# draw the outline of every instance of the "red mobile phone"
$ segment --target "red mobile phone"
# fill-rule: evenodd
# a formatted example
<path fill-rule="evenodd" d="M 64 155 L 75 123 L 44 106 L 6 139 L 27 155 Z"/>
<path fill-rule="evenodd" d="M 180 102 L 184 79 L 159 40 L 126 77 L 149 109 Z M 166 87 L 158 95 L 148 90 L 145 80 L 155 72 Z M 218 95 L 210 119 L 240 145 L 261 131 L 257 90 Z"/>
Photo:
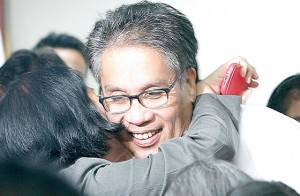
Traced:
<path fill-rule="evenodd" d="M 239 64 L 235 63 L 234 63 L 232 64 L 231 64 L 226 73 L 224 77 L 223 81 L 221 85 L 221 94 L 226 95 L 240 95 L 248 86 L 248 85 L 245 80 L 245 78 L 241 77 L 240 73 L 241 71 L 241 67 Z"/>

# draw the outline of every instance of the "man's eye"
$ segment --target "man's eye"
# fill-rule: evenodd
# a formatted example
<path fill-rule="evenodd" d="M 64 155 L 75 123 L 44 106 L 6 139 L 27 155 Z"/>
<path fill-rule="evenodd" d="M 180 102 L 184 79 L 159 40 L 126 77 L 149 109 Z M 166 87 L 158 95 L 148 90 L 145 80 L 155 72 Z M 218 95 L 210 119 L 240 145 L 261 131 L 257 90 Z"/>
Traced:
<path fill-rule="evenodd" d="M 121 96 L 114 96 L 116 97 L 112 97 L 106 100 L 109 102 L 118 103 L 122 103 L 127 101 L 129 99 L 127 97 Z"/>
<path fill-rule="evenodd" d="M 153 91 L 149 91 L 144 94 L 143 97 L 149 99 L 155 99 L 160 98 L 166 94 L 165 91 L 161 90 L 151 90 Z"/>

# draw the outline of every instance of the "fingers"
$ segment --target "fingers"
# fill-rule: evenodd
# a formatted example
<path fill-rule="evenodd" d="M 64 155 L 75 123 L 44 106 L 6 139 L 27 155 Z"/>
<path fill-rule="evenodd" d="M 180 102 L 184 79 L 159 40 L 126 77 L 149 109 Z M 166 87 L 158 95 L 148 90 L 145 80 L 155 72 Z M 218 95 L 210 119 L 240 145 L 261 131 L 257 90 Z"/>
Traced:
<path fill-rule="evenodd" d="M 260 79 L 259 78 L 258 74 L 254 66 L 251 65 L 245 58 L 238 56 L 229 61 L 229 63 L 238 63 L 241 67 L 241 73 L 240 73 L 243 78 L 245 78 L 245 80 L 249 85 L 254 87 L 258 86 L 258 84 L 257 82 L 253 82 L 253 85 L 252 82 L 254 80 Z"/>
<path fill-rule="evenodd" d="M 229 65 L 233 64 L 231 63 L 236 63 L 240 65 L 241 67 L 241 75 L 244 79 L 245 78 L 247 73 L 248 69 L 251 70 L 253 70 L 254 69 L 255 71 L 254 67 L 248 63 L 246 59 L 240 56 L 237 56 L 226 63 L 228 66 L 229 68 Z"/>
<path fill-rule="evenodd" d="M 248 84 L 249 84 L 254 80 L 260 79 L 259 78 L 259 77 L 257 73 L 255 68 L 252 66 L 248 64 L 248 66 L 246 68 L 246 72 L 245 79 Z"/>
<path fill-rule="evenodd" d="M 220 86 L 222 85 L 224 77 L 227 71 L 231 64 L 235 63 L 240 65 L 241 66 L 241 70 L 240 75 L 244 78 L 247 83 L 249 88 L 255 88 L 258 86 L 258 82 L 256 81 L 259 77 L 257 73 L 255 67 L 250 64 L 249 64 L 245 58 L 238 56 L 237 56 L 226 63 L 222 65 L 216 70 L 206 78 L 200 82 L 201 83 L 197 85 L 197 95 L 204 93 L 209 93 L 220 94 Z"/>
<path fill-rule="evenodd" d="M 259 86 L 259 83 L 257 81 L 251 80 L 251 83 L 249 85 L 250 88 L 255 88 Z"/>
<path fill-rule="evenodd" d="M 241 57 L 237 57 L 239 61 L 238 60 L 238 64 L 242 67 L 241 72 L 241 76 L 247 79 L 247 71 L 249 71 L 249 69 L 255 68 L 247 62 L 247 60 Z"/>

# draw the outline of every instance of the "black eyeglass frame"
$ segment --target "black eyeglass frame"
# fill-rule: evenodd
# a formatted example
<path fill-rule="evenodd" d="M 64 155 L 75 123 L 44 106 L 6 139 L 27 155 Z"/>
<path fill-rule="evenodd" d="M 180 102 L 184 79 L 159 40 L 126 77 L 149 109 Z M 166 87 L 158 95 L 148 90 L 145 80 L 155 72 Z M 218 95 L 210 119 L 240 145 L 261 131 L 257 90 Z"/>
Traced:
<path fill-rule="evenodd" d="M 132 103 L 132 99 L 137 99 L 140 104 L 144 107 L 149 109 L 153 109 L 160 108 L 164 106 L 168 103 L 169 95 L 169 93 L 175 85 L 175 84 L 183 74 L 185 72 L 183 72 L 177 76 L 173 82 L 168 86 L 170 87 L 165 88 L 161 88 L 145 91 L 139 94 L 135 95 L 119 95 L 104 97 L 99 96 L 99 101 L 107 112 L 110 113 L 111 113 L 107 107 L 106 106 L 104 102 L 107 99 L 113 98 L 124 97 L 128 98 L 130 100 L 130 104 L 128 109 L 121 112 L 113 113 L 111 114 L 118 114 L 125 113 L 130 110 Z M 140 97 L 141 95 L 153 92 L 155 92 L 156 91 L 165 91 L 166 95 L 167 95 L 167 99 L 166 103 L 163 104 L 155 107 L 149 107 L 143 104 L 143 103 L 140 99 Z"/>

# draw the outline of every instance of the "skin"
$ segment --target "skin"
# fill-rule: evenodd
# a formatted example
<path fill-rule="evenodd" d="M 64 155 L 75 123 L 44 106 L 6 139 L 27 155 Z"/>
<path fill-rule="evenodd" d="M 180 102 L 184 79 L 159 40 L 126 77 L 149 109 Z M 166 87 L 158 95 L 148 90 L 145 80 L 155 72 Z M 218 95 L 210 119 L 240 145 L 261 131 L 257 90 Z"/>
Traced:
<path fill-rule="evenodd" d="M 63 61 L 70 67 L 78 71 L 84 76 L 86 75 L 87 69 L 87 65 L 83 56 L 79 51 L 69 48 L 54 48 L 54 50 Z"/>
<path fill-rule="evenodd" d="M 165 107 L 156 109 L 149 109 L 142 106 L 137 99 L 133 99 L 130 110 L 125 113 L 112 115 L 106 112 L 107 119 L 117 123 L 122 123 L 127 129 L 121 135 L 120 141 L 132 152 L 135 157 L 143 158 L 151 154 L 157 153 L 159 144 L 169 139 L 176 137 L 180 137 L 187 128 L 190 123 L 191 119 L 193 103 L 196 96 L 196 73 L 194 69 L 190 69 L 182 76 L 184 79 L 184 88 L 180 88 L 179 82 L 176 82 L 174 87 L 170 91 L 167 105 Z M 102 96 L 125 95 L 135 95 L 148 90 L 159 88 L 166 88 L 176 79 L 176 72 L 167 68 L 164 55 L 148 47 L 134 47 L 123 47 L 106 49 L 102 54 L 101 76 L 102 92 Z"/>
<path fill-rule="evenodd" d="M 168 74 L 161 75 L 159 67 L 163 67 L 166 72 L 163 55 L 151 50 L 140 47 L 139 49 L 129 48 L 122 48 L 107 50 L 102 54 L 103 62 L 100 78 L 104 87 L 104 96 L 109 96 L 105 94 L 105 84 L 111 84 L 116 85 L 116 92 L 128 94 L 137 94 L 144 89 L 143 84 L 148 84 L 146 79 L 153 71 L 156 77 L 167 79 L 165 87 L 172 82 L 176 74 L 167 69 Z M 163 130 L 167 132 L 159 135 L 161 139 L 151 147 L 141 147 L 136 145 L 133 141 L 132 135 L 126 131 L 120 135 L 123 135 L 119 138 L 122 144 L 116 139 L 109 141 L 114 143 L 111 150 L 107 156 L 110 161 L 121 161 L 129 159 L 133 156 L 138 157 L 145 157 L 152 153 L 158 152 L 158 145 L 162 142 L 173 137 L 179 136 L 183 133 L 190 121 L 190 116 L 193 110 L 188 111 L 174 105 L 171 106 L 173 109 L 175 121 L 171 118 L 160 116 L 165 108 L 159 109 L 155 109 L 155 118 L 153 122 L 149 122 L 149 127 L 156 124 L 166 124 Z M 195 86 L 195 70 L 191 69 L 187 71 L 184 82 L 185 82 L 184 90 L 179 89 L 177 82 L 175 88 L 171 90 L 174 96 L 174 90 L 181 93 L 176 94 L 179 100 L 184 97 L 189 106 L 195 99 L 195 95 L 206 93 L 220 94 L 220 85 L 229 66 L 233 63 L 239 63 L 242 67 L 240 76 L 244 77 L 250 88 L 241 93 L 242 97 L 245 103 L 248 95 L 252 90 L 258 86 L 257 78 L 259 79 L 258 75 L 254 67 L 247 62 L 244 58 L 238 56 L 221 65 L 221 66 Z M 109 118 L 118 122 L 123 122 L 129 128 L 129 132 L 135 128 L 138 130 L 147 127 L 145 123 L 140 125 L 126 121 L 125 115 L 108 115 L 101 104 L 99 103 L 98 98 L 91 90 L 89 95 L 104 117 Z M 142 106 L 137 104 L 137 100 L 133 100 L 133 105 L 136 104 L 142 109 L 141 118 L 147 114 L 150 118 L 153 112 L 147 112 L 148 110 Z M 150 51 L 148 61 L 145 56 L 145 62 L 139 62 L 137 57 L 139 53 L 143 53 L 143 49 L 146 52 L 145 55 Z M 184 119 L 180 119 L 180 114 L 178 111 L 185 111 L 186 115 L 181 115 Z M 175 123 L 180 124 L 181 129 L 175 129 Z M 157 57 L 158 62 L 155 62 L 153 57 Z M 167 127 L 173 127 L 174 129 L 167 130 Z M 132 155 L 128 150 L 133 151 Z M 123 143 L 128 149 L 124 148 Z M 120 58 L 123 53 L 123 59 Z M 145 66 L 144 70 L 141 65 Z M 176 102 L 181 105 L 180 101 Z M 157 69 L 155 73 L 153 69 Z M 138 110 L 136 110 L 139 118 Z M 152 57 L 150 53 L 155 56 Z M 144 55 L 140 54 L 139 57 Z"/>
<path fill-rule="evenodd" d="M 290 106 L 286 114 L 288 116 L 298 121 L 299 123 L 300 121 L 300 100 L 292 100 L 292 103 L 291 101 Z"/>
<path fill-rule="evenodd" d="M 127 160 L 131 158 L 133 158 L 133 154 L 120 142 L 118 138 L 117 139 L 114 135 L 110 135 L 111 139 L 107 141 L 110 146 L 110 151 L 103 158 L 112 162 L 118 162 Z M 88 88 L 87 91 L 88 95 L 91 100 L 96 106 L 103 115 L 105 115 L 105 111 L 101 104 L 99 102 L 99 98 L 94 92 L 92 89 Z M 102 116 L 106 118 L 108 117 L 104 116 Z"/>
<path fill-rule="evenodd" d="M 87 65 L 84 58 L 82 54 L 76 50 L 68 48 L 54 48 L 55 51 L 58 55 L 70 68 L 74 69 L 79 72 L 84 76 L 86 76 L 87 69 Z M 115 136 L 111 135 L 111 139 L 108 142 L 111 148 L 108 154 L 104 156 L 104 158 L 112 162 L 117 162 L 127 160 L 133 157 L 132 153 L 126 148 L 120 142 Z M 95 104 L 102 114 L 106 113 L 105 112 L 103 108 L 99 103 L 98 101 L 98 97 L 91 88 L 87 88 L 87 92 L 89 97 L 94 104 Z"/>
<path fill-rule="evenodd" d="M 292 93 L 291 97 L 289 101 L 289 104 L 288 109 L 285 115 L 286 115 L 298 121 L 299 123 L 300 121 L 300 100 L 299 98 L 300 92 L 299 90 L 296 90 L 292 91 Z"/>

